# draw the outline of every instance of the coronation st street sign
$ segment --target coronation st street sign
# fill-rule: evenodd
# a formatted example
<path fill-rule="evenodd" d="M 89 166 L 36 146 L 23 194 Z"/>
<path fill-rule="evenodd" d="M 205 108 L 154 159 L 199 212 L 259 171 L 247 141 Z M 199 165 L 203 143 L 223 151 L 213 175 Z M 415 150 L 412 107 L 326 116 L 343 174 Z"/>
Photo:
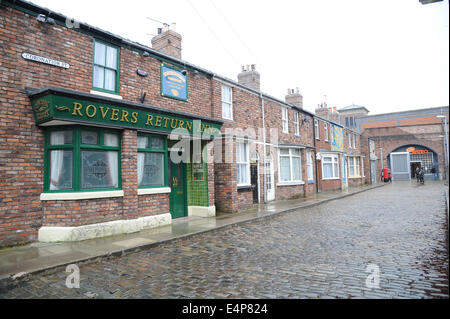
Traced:
<path fill-rule="evenodd" d="M 160 114 L 155 112 L 103 104 L 54 95 L 48 95 L 32 100 L 32 106 L 37 124 L 42 124 L 53 120 L 78 122 L 90 124 L 110 125 L 112 126 L 139 129 L 150 129 L 169 133 L 176 129 L 185 129 L 192 135 L 196 135 L 207 134 L 214 135 L 220 132 L 221 125 L 203 120 L 196 120 L 173 115 Z"/>
<path fill-rule="evenodd" d="M 22 57 L 27 60 L 29 60 L 42 63 L 59 67 L 67 69 L 71 68 L 69 67 L 71 66 L 67 63 L 55 60 L 48 58 L 42 57 L 27 53 L 22 53 Z"/>

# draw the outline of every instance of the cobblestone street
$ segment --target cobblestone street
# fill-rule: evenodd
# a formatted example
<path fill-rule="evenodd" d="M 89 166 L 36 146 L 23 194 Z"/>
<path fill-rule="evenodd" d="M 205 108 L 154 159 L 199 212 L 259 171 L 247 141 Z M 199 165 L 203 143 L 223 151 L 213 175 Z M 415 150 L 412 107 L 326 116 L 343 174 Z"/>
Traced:
<path fill-rule="evenodd" d="M 307 209 L 303 209 L 263 221 L 251 222 L 200 235 L 143 251 L 104 261 L 80 266 L 81 281 L 79 289 L 68 289 L 65 285 L 67 274 L 63 271 L 48 275 L 39 275 L 0 295 L 1 298 L 448 298 L 448 278 L 447 227 L 444 198 L 444 187 L 442 183 L 428 182 L 423 186 L 407 182 L 399 182 L 390 185 Z M 367 267 L 370 263 L 380 268 L 380 287 L 372 289 L 366 288 Z"/>

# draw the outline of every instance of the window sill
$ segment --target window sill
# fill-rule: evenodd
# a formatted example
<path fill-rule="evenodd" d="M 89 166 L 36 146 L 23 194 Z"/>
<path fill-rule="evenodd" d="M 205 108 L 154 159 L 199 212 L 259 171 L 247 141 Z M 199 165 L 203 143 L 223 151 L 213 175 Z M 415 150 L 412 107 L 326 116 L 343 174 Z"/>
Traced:
<path fill-rule="evenodd" d="M 352 179 L 359 179 L 363 177 L 359 176 L 350 176 L 347 178 Z"/>
<path fill-rule="evenodd" d="M 243 190 L 250 190 L 252 189 L 252 185 L 238 185 L 237 188 L 238 191 Z"/>
<path fill-rule="evenodd" d="M 107 97 L 122 100 L 123 100 L 123 97 L 119 95 L 103 92 L 95 90 L 91 90 L 90 93 L 93 94 L 105 97 Z"/>
<path fill-rule="evenodd" d="M 111 191 L 89 192 L 63 193 L 43 193 L 39 196 L 41 201 L 50 201 L 71 200 L 78 200 L 97 199 L 108 198 L 123 197 L 124 195 L 123 189 L 118 191 Z"/>
<path fill-rule="evenodd" d="M 322 178 L 322 180 L 340 180 L 339 176 L 338 178 Z"/>
<path fill-rule="evenodd" d="M 294 186 L 303 185 L 306 183 L 302 181 L 297 181 L 295 182 L 281 182 L 277 184 L 277 187 L 288 186 Z"/>
<path fill-rule="evenodd" d="M 315 184 L 315 180 L 310 180 L 309 179 L 308 184 Z"/>
<path fill-rule="evenodd" d="M 159 188 L 148 188 L 138 189 L 138 195 L 144 195 L 161 194 L 166 194 L 171 193 L 171 188 L 169 187 L 163 187 Z"/>

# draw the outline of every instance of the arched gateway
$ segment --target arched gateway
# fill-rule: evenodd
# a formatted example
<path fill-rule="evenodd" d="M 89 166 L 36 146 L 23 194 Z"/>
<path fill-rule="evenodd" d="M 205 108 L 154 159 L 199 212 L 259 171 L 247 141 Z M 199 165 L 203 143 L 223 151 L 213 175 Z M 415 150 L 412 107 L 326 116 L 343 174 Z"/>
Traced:
<path fill-rule="evenodd" d="M 424 169 L 425 175 L 425 179 L 431 180 L 437 180 L 439 177 L 439 169 L 438 154 L 433 150 L 423 145 L 411 144 L 399 147 L 390 153 L 387 158 L 388 160 L 388 164 L 392 174 L 392 178 L 394 181 L 405 180 L 410 180 L 415 177 L 415 172 L 417 167 Z"/>

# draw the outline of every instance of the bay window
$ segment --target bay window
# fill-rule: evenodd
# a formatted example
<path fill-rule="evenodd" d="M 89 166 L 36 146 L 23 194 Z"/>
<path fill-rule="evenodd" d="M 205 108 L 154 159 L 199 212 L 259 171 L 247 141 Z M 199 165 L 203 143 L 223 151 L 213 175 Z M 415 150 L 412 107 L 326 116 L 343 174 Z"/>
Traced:
<path fill-rule="evenodd" d="M 280 174 L 279 179 L 281 183 L 286 182 L 302 182 L 301 152 L 300 149 L 292 148 L 281 148 L 279 151 Z"/>
<path fill-rule="evenodd" d="M 119 189 L 121 186 L 120 175 L 120 137 L 118 132 L 109 130 L 80 127 L 75 127 L 71 128 L 54 128 L 46 132 L 45 161 L 45 170 L 44 191 L 49 192 L 72 192 L 110 190 Z"/>
<path fill-rule="evenodd" d="M 246 186 L 250 185 L 250 167 L 248 142 L 236 142 L 236 152 L 237 174 L 237 182 L 238 186 Z"/>
<path fill-rule="evenodd" d="M 166 138 L 157 135 L 143 134 L 138 134 L 138 187 L 143 188 L 165 187 L 168 185 L 167 172 L 168 155 Z"/>
<path fill-rule="evenodd" d="M 339 179 L 339 159 L 338 155 L 332 154 L 323 154 L 322 157 L 322 178 L 325 179 Z"/>

